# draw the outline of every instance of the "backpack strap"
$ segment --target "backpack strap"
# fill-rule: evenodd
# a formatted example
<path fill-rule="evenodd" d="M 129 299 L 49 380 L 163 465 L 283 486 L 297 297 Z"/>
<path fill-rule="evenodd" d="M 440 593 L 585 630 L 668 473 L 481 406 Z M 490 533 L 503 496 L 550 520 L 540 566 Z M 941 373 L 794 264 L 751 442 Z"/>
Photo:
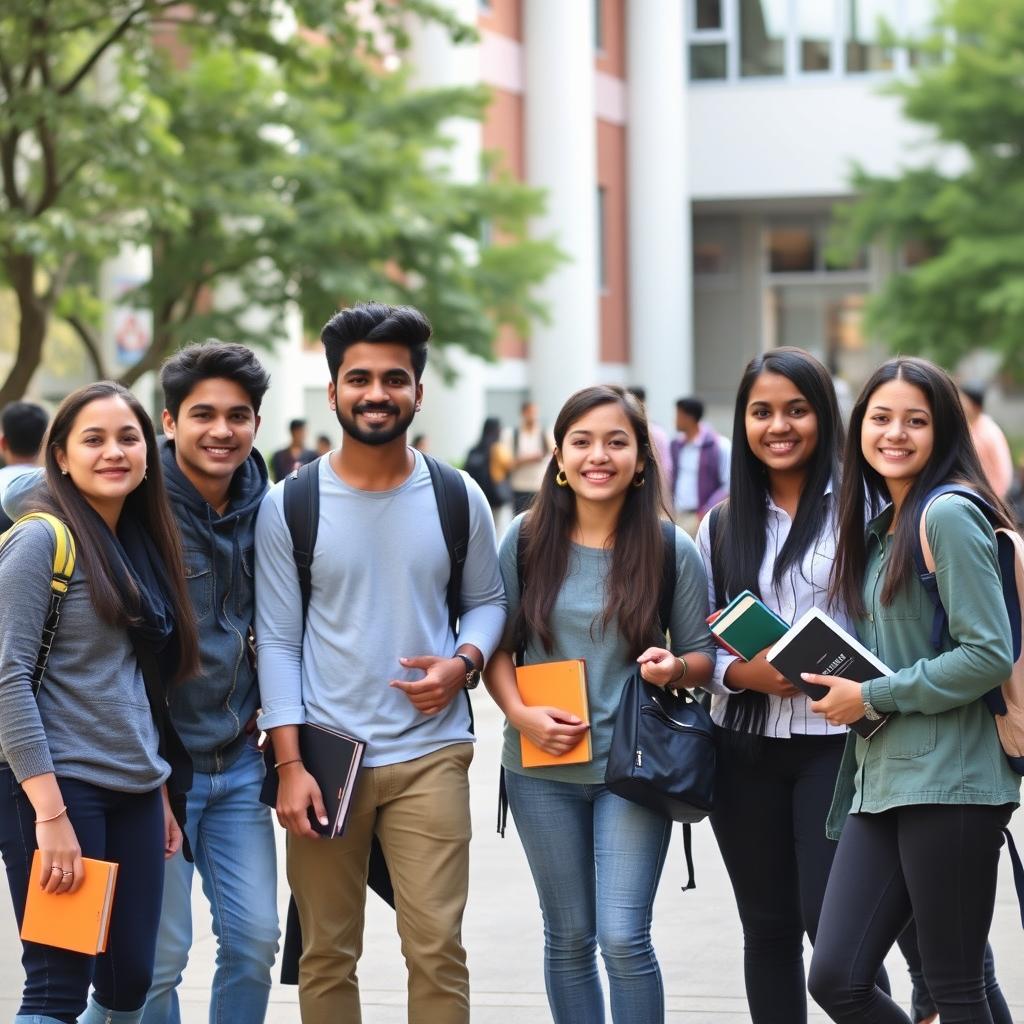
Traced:
<path fill-rule="evenodd" d="M 669 629 L 672 607 L 674 600 L 677 570 L 676 561 L 675 538 L 676 525 L 671 521 L 661 520 L 661 529 L 664 549 L 659 597 L 659 621 L 662 631 L 667 633 Z"/>
<path fill-rule="evenodd" d="M 708 513 L 709 536 L 709 553 L 712 570 L 712 582 L 714 594 L 714 606 L 711 610 L 716 611 L 723 606 L 723 602 L 726 591 L 720 565 L 721 559 L 716 554 L 718 529 L 725 502 L 723 501 L 715 505 Z"/>
<path fill-rule="evenodd" d="M 66 524 L 55 516 L 45 512 L 32 512 L 19 518 L 3 536 L 3 540 L 7 539 L 20 524 L 35 520 L 42 521 L 48 524 L 54 534 L 55 548 L 51 577 L 50 603 L 43 629 L 40 647 L 32 676 L 32 691 L 34 697 L 38 697 L 49 656 L 59 626 L 61 605 L 66 594 L 75 567 L 76 555 L 75 541 Z"/>
<path fill-rule="evenodd" d="M 446 598 L 450 626 L 453 637 L 457 636 L 458 621 L 461 613 L 461 586 L 467 553 L 470 527 L 468 495 L 464 478 L 455 468 L 424 453 L 435 495 L 441 527 L 449 557 L 451 566 Z"/>
<path fill-rule="evenodd" d="M 319 522 L 319 470 L 320 458 L 291 471 L 285 479 L 283 497 L 283 509 L 293 546 L 293 555 L 298 575 L 301 599 L 303 632 L 305 627 L 312 586 L 311 568 L 317 537 Z"/>

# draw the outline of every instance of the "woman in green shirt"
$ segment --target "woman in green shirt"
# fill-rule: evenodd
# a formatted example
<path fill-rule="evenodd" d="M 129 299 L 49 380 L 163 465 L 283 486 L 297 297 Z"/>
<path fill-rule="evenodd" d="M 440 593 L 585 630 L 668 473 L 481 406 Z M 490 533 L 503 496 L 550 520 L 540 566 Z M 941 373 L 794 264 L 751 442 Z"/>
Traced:
<path fill-rule="evenodd" d="M 898 358 L 884 363 L 866 384 L 852 412 L 840 508 L 840 536 L 832 590 L 847 605 L 865 645 L 894 671 L 864 683 L 805 674 L 806 681 L 830 685 L 830 693 L 812 707 L 841 725 L 884 712 L 892 717 L 870 741 L 850 735 L 829 821 L 830 834 L 842 834 L 827 887 L 809 979 L 811 994 L 836 1022 L 908 1024 L 908 1016 L 874 984 L 876 972 L 889 948 L 913 916 L 917 924 L 923 972 L 943 1024 L 990 1024 L 1005 1017 L 998 988 L 986 995 L 982 963 L 994 904 L 1001 833 L 1019 799 L 1019 778 L 1009 767 L 982 695 L 1008 678 L 1012 661 L 1009 623 L 1003 600 L 993 528 L 973 501 L 953 494 L 936 500 L 926 512 L 927 537 L 935 559 L 938 591 L 948 615 L 948 635 L 939 653 L 931 646 L 931 605 L 918 578 L 912 558 L 926 494 L 953 481 L 977 491 L 1009 527 L 1009 514 L 985 482 L 954 384 L 943 370 L 922 359 Z M 879 512 L 866 525 L 865 507 Z"/>

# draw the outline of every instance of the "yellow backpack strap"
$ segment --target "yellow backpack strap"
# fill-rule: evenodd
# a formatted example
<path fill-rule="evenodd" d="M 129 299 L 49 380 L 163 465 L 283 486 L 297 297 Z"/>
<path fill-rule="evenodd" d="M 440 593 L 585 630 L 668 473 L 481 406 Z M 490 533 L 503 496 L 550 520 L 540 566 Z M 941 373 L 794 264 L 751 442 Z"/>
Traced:
<path fill-rule="evenodd" d="M 53 531 L 56 544 L 51 576 L 51 597 L 49 609 L 44 625 L 40 648 L 32 677 L 33 694 L 37 696 L 59 623 L 61 605 L 68 588 L 75 566 L 76 552 L 74 539 L 66 524 L 55 516 L 45 512 L 33 512 L 19 518 L 3 536 L 0 543 L 4 541 L 23 523 L 34 520 L 45 521 Z"/>

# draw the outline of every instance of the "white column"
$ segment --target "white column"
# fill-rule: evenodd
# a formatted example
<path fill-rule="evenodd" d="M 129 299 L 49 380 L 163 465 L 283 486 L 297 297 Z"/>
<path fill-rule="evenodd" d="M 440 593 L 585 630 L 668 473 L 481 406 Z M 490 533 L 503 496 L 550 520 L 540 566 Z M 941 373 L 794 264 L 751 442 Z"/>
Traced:
<path fill-rule="evenodd" d="M 693 358 L 691 222 L 686 153 L 686 48 L 683 0 L 628 0 L 626 25 L 628 93 L 627 167 L 628 187 L 630 326 L 633 379 L 646 387 L 650 416 L 667 427 L 674 423 L 674 400 L 693 391 Z"/>
<path fill-rule="evenodd" d="M 546 212 L 530 225 L 534 237 L 553 237 L 568 258 L 537 290 L 538 297 L 547 304 L 550 320 L 533 325 L 529 345 L 530 387 L 545 422 L 550 423 L 570 392 L 597 382 L 600 344 L 597 257 L 597 203 L 593 0 L 524 0 L 525 144 L 528 183 L 546 191 Z"/>
<path fill-rule="evenodd" d="M 445 348 L 445 359 L 456 377 L 448 384 L 438 370 L 437 350 L 447 339 L 435 334 L 432 344 L 434 351 L 425 373 L 423 406 L 409 434 L 424 433 L 428 436 L 431 453 L 459 463 L 477 439 L 486 414 L 485 361 L 454 345 Z M 480 85 L 479 46 L 474 44 L 454 44 L 444 27 L 416 20 L 410 24 L 412 47 L 409 57 L 415 87 L 426 88 Z M 449 118 L 444 125 L 445 134 L 453 140 L 453 147 L 437 155 L 435 163 L 448 168 L 454 180 L 470 183 L 480 179 L 481 142 L 481 122 L 462 118 Z M 476 25 L 478 0 L 442 0 L 442 4 L 461 22 Z M 467 247 L 466 257 L 474 261 L 477 249 Z"/>

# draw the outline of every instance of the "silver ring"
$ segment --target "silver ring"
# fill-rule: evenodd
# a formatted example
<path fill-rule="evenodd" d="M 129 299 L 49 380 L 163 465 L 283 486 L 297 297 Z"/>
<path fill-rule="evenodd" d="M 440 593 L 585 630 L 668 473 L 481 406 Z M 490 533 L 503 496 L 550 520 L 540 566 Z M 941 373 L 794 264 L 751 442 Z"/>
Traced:
<path fill-rule="evenodd" d="M 60 865 L 53 864 L 51 867 L 51 872 L 53 871 L 57 871 L 63 873 L 62 869 L 58 866 Z"/>
<path fill-rule="evenodd" d="M 62 870 L 61 873 L 63 877 L 73 876 L 73 871 L 71 870 Z"/>

